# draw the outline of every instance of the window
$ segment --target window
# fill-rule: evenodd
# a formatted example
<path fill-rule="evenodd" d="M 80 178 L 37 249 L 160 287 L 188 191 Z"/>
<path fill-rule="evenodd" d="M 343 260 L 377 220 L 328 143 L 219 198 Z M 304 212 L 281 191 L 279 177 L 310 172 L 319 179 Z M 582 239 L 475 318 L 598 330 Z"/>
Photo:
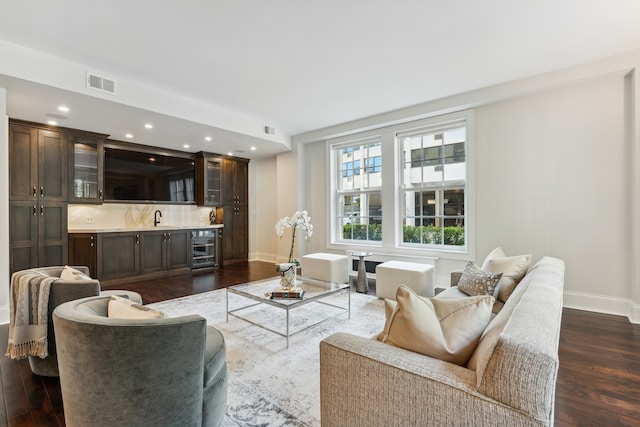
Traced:
<path fill-rule="evenodd" d="M 428 256 L 440 256 L 434 252 L 445 251 L 449 254 L 473 254 L 472 248 L 469 211 L 473 204 L 468 178 L 473 145 L 468 141 L 473 132 L 473 111 L 464 111 L 402 124 L 397 124 L 327 141 L 328 155 L 331 161 L 329 192 L 331 214 L 330 221 L 330 246 L 334 249 L 362 246 L 377 246 L 388 253 L 417 253 Z"/>
<path fill-rule="evenodd" d="M 338 174 L 335 206 L 337 207 L 335 219 L 338 232 L 337 241 L 380 241 L 382 237 L 382 204 L 381 199 L 382 178 L 382 162 L 380 141 L 375 140 L 338 146 L 332 149 L 334 159 Z"/>
<path fill-rule="evenodd" d="M 465 147 L 466 139 L 466 126 L 463 122 L 457 124 L 397 134 L 402 162 L 400 180 L 402 231 L 401 244 L 406 245 L 451 246 L 465 246 L 465 209 L 466 163 Z"/>

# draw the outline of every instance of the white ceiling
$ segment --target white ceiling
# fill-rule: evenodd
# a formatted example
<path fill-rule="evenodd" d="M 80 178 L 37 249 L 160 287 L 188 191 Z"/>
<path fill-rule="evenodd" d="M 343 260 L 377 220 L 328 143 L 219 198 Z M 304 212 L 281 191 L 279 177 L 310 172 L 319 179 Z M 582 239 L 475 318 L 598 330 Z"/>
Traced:
<path fill-rule="evenodd" d="M 376 0 L 272 1 L 221 0 L 116 0 L 98 3 L 82 0 L 33 1 L 0 0 L 0 39 L 89 67 L 119 79 L 134 81 L 249 117 L 261 127 L 266 124 L 275 127 L 280 135 L 293 135 L 503 82 L 510 81 L 640 48 L 640 0 L 541 0 L 524 2 L 508 0 L 393 1 Z M 212 126 L 203 119 L 176 118 L 163 113 L 162 108 L 145 110 L 126 106 L 100 97 L 63 93 L 83 107 L 69 111 L 63 125 L 112 134 L 118 140 L 127 131 L 135 134 L 133 141 L 181 149 L 185 142 L 192 146 L 186 151 L 242 151 L 241 156 L 255 158 L 286 150 L 287 146 L 267 138 L 245 137 L 234 124 Z M 7 87 L 9 116 L 43 122 L 62 92 L 13 77 L 0 76 L 0 85 Z M 215 132 L 219 145 L 205 146 L 202 134 Z M 139 131 L 142 121 L 154 121 L 154 132 Z M 258 146 L 257 152 L 250 152 L 250 145 Z"/>

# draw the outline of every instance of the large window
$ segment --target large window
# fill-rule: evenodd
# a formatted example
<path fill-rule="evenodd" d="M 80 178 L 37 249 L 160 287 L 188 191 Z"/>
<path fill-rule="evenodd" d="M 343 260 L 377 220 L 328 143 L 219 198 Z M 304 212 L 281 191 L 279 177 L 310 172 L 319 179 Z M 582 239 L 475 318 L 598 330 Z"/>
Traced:
<path fill-rule="evenodd" d="M 386 128 L 340 138 L 328 142 L 332 170 L 331 181 L 331 244 L 354 246 L 358 243 L 379 246 L 391 252 L 395 249 L 403 253 L 414 250 L 460 252 L 469 252 L 469 201 L 468 187 L 469 137 L 473 114 L 467 111 Z"/>
<path fill-rule="evenodd" d="M 402 235 L 402 245 L 455 246 L 465 246 L 465 199 L 466 177 L 466 127 L 464 122 L 440 127 L 433 127 L 410 132 L 399 132 L 397 136 L 402 162 L 400 176 Z"/>
<path fill-rule="evenodd" d="M 382 203 L 381 199 L 382 181 L 381 176 L 382 168 L 381 145 L 379 140 L 368 141 L 336 146 L 332 150 L 337 168 L 337 190 L 335 194 L 337 211 L 336 216 L 336 228 L 339 232 L 338 241 L 380 241 L 382 237 Z"/>

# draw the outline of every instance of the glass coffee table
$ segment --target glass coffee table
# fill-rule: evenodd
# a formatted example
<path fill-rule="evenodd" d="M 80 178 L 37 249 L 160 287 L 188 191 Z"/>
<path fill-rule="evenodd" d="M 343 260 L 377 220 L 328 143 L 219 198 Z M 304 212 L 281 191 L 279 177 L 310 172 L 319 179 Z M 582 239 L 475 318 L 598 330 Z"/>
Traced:
<path fill-rule="evenodd" d="M 280 277 L 261 280 L 227 287 L 226 299 L 227 323 L 230 315 L 278 335 L 286 338 L 286 346 L 289 347 L 289 337 L 346 312 L 350 319 L 350 285 L 323 281 L 302 277 L 296 277 L 296 286 L 302 288 L 305 292 L 302 299 L 270 299 L 270 292 L 280 288 Z M 290 321 L 289 312 L 294 309 L 312 303 L 321 304 L 339 309 L 337 313 L 322 319 L 293 332 L 290 332 Z M 266 304 L 283 310 L 286 314 L 286 331 L 283 333 L 243 316 L 240 312 L 261 304 Z M 251 303 L 229 310 L 229 294 L 236 294 L 252 301 Z M 328 297 L 339 293 L 347 293 L 347 306 L 341 306 L 325 300 Z"/>

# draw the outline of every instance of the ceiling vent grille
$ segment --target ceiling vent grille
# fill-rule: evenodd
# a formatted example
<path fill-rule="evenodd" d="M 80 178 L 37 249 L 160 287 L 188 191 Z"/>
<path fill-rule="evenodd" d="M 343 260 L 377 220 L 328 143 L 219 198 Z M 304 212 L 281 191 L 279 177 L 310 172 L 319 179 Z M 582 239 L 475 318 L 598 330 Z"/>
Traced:
<path fill-rule="evenodd" d="M 91 72 L 87 71 L 87 75 L 86 82 L 88 88 L 96 90 L 113 95 L 117 94 L 116 93 L 116 84 L 115 80 L 101 76 Z"/>
<path fill-rule="evenodd" d="M 276 131 L 274 127 L 272 127 L 265 125 L 264 128 L 264 133 L 268 135 L 275 135 Z"/>

